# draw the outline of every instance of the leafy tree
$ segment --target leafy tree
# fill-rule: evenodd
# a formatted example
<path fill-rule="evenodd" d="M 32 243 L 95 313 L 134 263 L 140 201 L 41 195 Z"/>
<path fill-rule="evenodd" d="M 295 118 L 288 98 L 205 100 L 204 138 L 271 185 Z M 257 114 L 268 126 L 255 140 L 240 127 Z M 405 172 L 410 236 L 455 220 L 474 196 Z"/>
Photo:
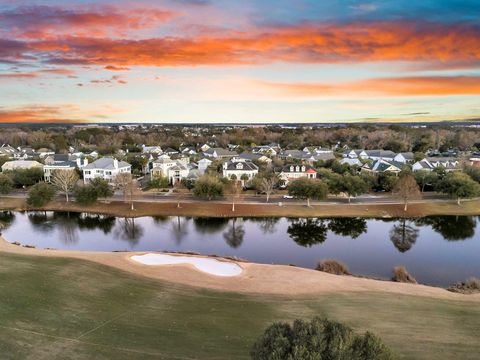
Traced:
<path fill-rule="evenodd" d="M 438 172 L 421 170 L 414 173 L 414 177 L 421 190 L 421 192 L 425 192 L 425 187 L 428 186 L 432 188 L 435 188 L 439 179 L 439 174 L 437 173 Z"/>
<path fill-rule="evenodd" d="M 457 198 L 457 202 L 460 206 L 460 200 L 466 198 L 472 198 L 478 196 L 480 193 L 480 185 L 476 182 L 468 175 L 464 173 L 458 172 L 452 172 L 447 174 L 443 180 L 438 183 L 437 190 L 441 192 L 446 193 Z"/>
<path fill-rule="evenodd" d="M 58 190 L 64 192 L 66 198 L 66 202 L 70 201 L 69 200 L 69 193 L 72 192 L 76 185 L 79 178 L 77 174 L 74 170 L 57 170 L 53 172 L 51 181 L 53 186 Z"/>
<path fill-rule="evenodd" d="M 306 218 L 308 219 L 299 219 L 293 220 L 291 224 L 288 227 L 287 232 L 292 239 L 300 246 L 309 247 L 316 244 L 322 243 L 326 240 L 328 228 L 326 224 L 320 219 Z"/>
<path fill-rule="evenodd" d="M 12 191 L 13 187 L 13 182 L 10 176 L 4 174 L 0 174 L 0 194 L 8 194 Z"/>
<path fill-rule="evenodd" d="M 33 185 L 37 183 L 43 179 L 44 174 L 42 168 L 32 168 L 30 169 L 19 169 L 8 171 L 8 174 L 12 176 L 12 179 L 16 187 L 28 187 Z"/>
<path fill-rule="evenodd" d="M 293 326 L 288 323 L 279 322 L 270 325 L 254 344 L 250 354 L 253 360 L 302 360 L 306 359 L 315 360 L 327 359 L 334 360 L 350 359 L 363 360 L 389 360 L 393 359 L 392 353 L 383 343 L 380 338 L 369 332 L 362 335 L 356 335 L 351 328 L 341 323 L 315 317 L 312 321 L 295 320 Z"/>
<path fill-rule="evenodd" d="M 55 190 L 53 186 L 43 182 L 33 185 L 29 191 L 27 199 L 27 205 L 35 207 L 40 207 L 46 204 L 52 200 L 55 194 Z"/>
<path fill-rule="evenodd" d="M 404 174 L 400 174 L 399 178 L 392 190 L 394 195 L 400 198 L 404 201 L 404 211 L 407 211 L 408 203 L 411 199 L 414 199 L 420 197 L 420 191 L 417 183 L 415 179 L 411 174 L 407 173 L 402 173 Z"/>
<path fill-rule="evenodd" d="M 225 185 L 217 177 L 209 175 L 204 175 L 197 180 L 193 189 L 193 192 L 196 197 L 204 198 L 209 200 L 223 196 Z"/>
<path fill-rule="evenodd" d="M 351 202 L 351 198 L 368 192 L 368 184 L 360 177 L 355 175 L 347 174 L 343 176 L 342 186 L 343 190 L 348 196 L 349 203 Z"/>
<path fill-rule="evenodd" d="M 394 186 L 398 179 L 395 175 L 388 172 L 380 172 L 382 173 L 378 174 L 377 180 L 377 184 L 378 188 L 384 189 L 387 192 L 392 190 Z"/>
<path fill-rule="evenodd" d="M 480 168 L 471 166 L 467 166 L 464 170 L 464 172 L 470 176 L 475 181 L 480 183 Z"/>
<path fill-rule="evenodd" d="M 147 188 L 150 189 L 163 189 L 168 188 L 169 184 L 169 180 L 167 177 L 159 176 L 155 176 L 150 179 L 147 185 Z"/>
<path fill-rule="evenodd" d="M 114 195 L 114 191 L 112 187 L 108 182 L 108 181 L 99 177 L 95 177 L 97 178 L 92 179 L 90 183 L 95 189 L 97 193 L 98 198 L 102 198 L 105 199 Z"/>
<path fill-rule="evenodd" d="M 289 195 L 299 198 L 307 200 L 307 206 L 310 206 L 310 199 L 317 200 L 325 199 L 327 195 L 328 191 L 327 185 L 318 179 L 301 178 L 290 183 L 288 187 L 288 191 Z"/>
<path fill-rule="evenodd" d="M 97 189 L 96 189 L 93 185 L 90 184 L 82 186 L 77 186 L 75 189 L 75 198 L 78 203 L 86 205 L 91 204 L 97 201 L 98 195 Z"/>

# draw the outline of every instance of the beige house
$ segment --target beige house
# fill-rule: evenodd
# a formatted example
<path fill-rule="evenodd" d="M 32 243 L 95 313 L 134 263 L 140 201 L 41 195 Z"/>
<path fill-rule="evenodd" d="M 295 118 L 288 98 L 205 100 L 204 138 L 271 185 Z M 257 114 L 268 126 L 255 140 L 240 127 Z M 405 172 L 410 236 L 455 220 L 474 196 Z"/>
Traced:
<path fill-rule="evenodd" d="M 2 171 L 8 171 L 20 169 L 29 169 L 36 168 L 43 169 L 43 164 L 40 163 L 36 161 L 30 160 L 16 160 L 12 161 L 8 161 L 6 162 L 2 165 Z"/>

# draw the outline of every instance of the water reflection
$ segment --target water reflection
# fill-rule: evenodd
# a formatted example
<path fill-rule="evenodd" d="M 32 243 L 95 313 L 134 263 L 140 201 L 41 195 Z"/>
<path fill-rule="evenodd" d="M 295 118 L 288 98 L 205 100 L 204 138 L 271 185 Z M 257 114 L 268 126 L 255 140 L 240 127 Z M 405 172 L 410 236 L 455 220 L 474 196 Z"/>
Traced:
<path fill-rule="evenodd" d="M 202 234 L 212 234 L 223 231 L 227 224 L 228 224 L 229 220 L 228 218 L 213 218 L 199 217 L 193 219 L 194 226 L 196 231 Z"/>
<path fill-rule="evenodd" d="M 276 224 L 279 222 L 280 218 L 268 217 L 253 217 L 249 218 L 244 219 L 252 222 L 259 223 L 259 226 L 263 233 L 264 234 L 272 234 L 276 232 Z"/>
<path fill-rule="evenodd" d="M 352 239 L 356 239 L 362 234 L 367 232 L 367 223 L 365 219 L 359 218 L 335 218 L 330 220 L 328 227 L 331 231 L 338 235 L 351 237 Z"/>
<path fill-rule="evenodd" d="M 115 224 L 116 218 L 111 216 L 107 216 L 95 214 L 80 214 L 77 221 L 79 229 L 93 230 L 98 229 L 102 230 L 104 234 L 109 234 L 112 230 Z"/>
<path fill-rule="evenodd" d="M 397 250 L 403 253 L 411 249 L 417 240 L 419 231 L 414 225 L 413 221 L 405 219 L 401 219 L 399 223 L 394 225 L 390 231 L 390 239 L 393 244 Z"/>
<path fill-rule="evenodd" d="M 144 231 L 142 227 L 136 223 L 135 218 L 125 218 L 123 219 L 119 219 L 115 228 L 114 233 L 117 238 L 127 241 L 132 247 L 138 244 L 139 241 L 143 235 Z"/>
<path fill-rule="evenodd" d="M 288 227 L 287 232 L 291 238 L 300 246 L 309 247 L 316 244 L 322 243 L 326 240 L 328 228 L 324 220 L 313 218 L 308 218 L 306 219 L 302 218 L 300 219 L 293 219 Z"/>
<path fill-rule="evenodd" d="M 432 229 L 442 235 L 445 240 L 454 241 L 472 238 L 475 234 L 475 229 L 477 225 L 477 219 L 472 216 L 435 216 L 433 217 L 427 217 L 419 219 L 415 222 L 420 225 L 428 225 L 432 227 Z"/>
<path fill-rule="evenodd" d="M 15 213 L 11 211 L 0 211 L 0 231 L 6 229 L 11 226 L 11 225 L 15 219 Z"/>
<path fill-rule="evenodd" d="M 245 232 L 243 225 L 243 219 L 233 218 L 230 222 L 228 228 L 223 234 L 223 236 L 227 244 L 232 248 L 236 248 L 240 247 L 243 242 L 244 238 Z M 239 224 L 236 223 L 239 222 Z"/>
<path fill-rule="evenodd" d="M 191 219 L 178 216 L 177 217 L 176 222 L 172 223 L 172 232 L 174 236 L 176 243 L 179 244 L 181 243 L 183 238 L 188 234 L 188 221 Z"/>

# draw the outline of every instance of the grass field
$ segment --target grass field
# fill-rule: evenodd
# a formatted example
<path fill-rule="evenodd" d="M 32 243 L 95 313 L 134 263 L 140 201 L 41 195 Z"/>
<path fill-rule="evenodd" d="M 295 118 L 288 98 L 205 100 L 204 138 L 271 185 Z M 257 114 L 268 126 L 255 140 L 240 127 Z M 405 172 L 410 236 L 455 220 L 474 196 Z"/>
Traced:
<path fill-rule="evenodd" d="M 228 203 L 211 202 L 207 201 L 201 202 L 183 202 L 179 208 L 176 201 L 168 202 L 135 202 L 135 211 L 130 210 L 130 203 L 125 203 L 121 201 L 112 201 L 108 203 L 98 202 L 91 205 L 81 205 L 74 202 L 54 201 L 37 210 L 67 211 L 100 213 L 125 217 L 154 216 L 189 216 L 212 217 L 240 217 L 244 216 L 273 217 L 363 217 L 369 218 L 380 217 L 420 217 L 432 215 L 480 215 L 480 200 L 463 201 L 460 206 L 454 201 L 447 201 L 438 202 L 426 200 L 424 201 L 410 204 L 406 213 L 404 209 L 404 205 L 400 203 L 396 204 L 343 204 L 325 203 L 308 207 L 302 204 L 285 204 L 279 207 L 276 203 L 264 204 L 254 204 L 236 203 L 234 212 L 232 212 L 232 205 Z M 0 209 L 9 210 L 29 210 L 24 199 L 16 198 L 0 197 Z"/>
<path fill-rule="evenodd" d="M 0 354 L 3 359 L 245 359 L 254 340 L 270 322 L 277 320 L 289 320 L 300 317 L 307 318 L 319 315 L 346 322 L 358 331 L 371 330 L 380 335 L 400 359 L 476 359 L 480 351 L 478 336 L 480 329 L 480 308 L 478 304 L 383 294 L 333 294 L 314 297 L 288 298 L 207 291 L 139 277 L 104 266 L 84 261 L 71 259 L 27 256 L 0 253 Z"/>

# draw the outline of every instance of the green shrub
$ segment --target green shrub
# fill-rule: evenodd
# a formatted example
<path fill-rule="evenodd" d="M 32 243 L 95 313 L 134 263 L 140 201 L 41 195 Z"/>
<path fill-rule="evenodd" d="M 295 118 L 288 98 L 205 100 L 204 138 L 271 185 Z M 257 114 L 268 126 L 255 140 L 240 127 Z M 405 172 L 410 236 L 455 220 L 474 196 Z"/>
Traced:
<path fill-rule="evenodd" d="M 74 194 L 77 203 L 85 205 L 90 204 L 96 202 L 98 198 L 98 194 L 97 190 L 93 185 L 89 184 L 89 185 L 80 186 L 76 187 Z"/>
<path fill-rule="evenodd" d="M 55 194 L 55 190 L 53 186 L 43 182 L 33 185 L 29 191 L 27 199 L 27 205 L 35 207 L 40 207 L 46 204 L 52 200 Z"/>
<path fill-rule="evenodd" d="M 0 174 L 0 194 L 8 194 L 12 191 L 13 187 L 13 182 L 11 178 L 7 175 L 3 174 Z"/>
<path fill-rule="evenodd" d="M 316 268 L 316 270 L 329 273 L 331 274 L 340 275 L 350 275 L 350 273 L 348 267 L 343 263 L 339 261 L 332 259 L 327 259 L 320 262 L 319 262 Z"/>
<path fill-rule="evenodd" d="M 19 169 L 8 171 L 8 175 L 10 175 L 14 183 L 15 187 L 26 187 L 31 186 L 37 183 L 43 179 L 44 174 L 42 168 L 32 168 L 30 169 Z"/>
<path fill-rule="evenodd" d="M 193 191 L 194 195 L 198 197 L 207 199 L 209 200 L 223 196 L 225 185 L 223 181 L 214 176 L 208 175 L 204 175 L 196 181 Z"/>
<path fill-rule="evenodd" d="M 287 323 L 275 323 L 267 328 L 264 333 L 255 343 L 251 351 L 251 359 L 256 360 L 277 360 L 330 359 L 385 360 L 393 359 L 393 355 L 378 337 L 368 332 L 363 335 L 356 335 L 350 327 L 340 323 L 317 317 L 310 321 L 295 320 L 293 326 Z"/>

